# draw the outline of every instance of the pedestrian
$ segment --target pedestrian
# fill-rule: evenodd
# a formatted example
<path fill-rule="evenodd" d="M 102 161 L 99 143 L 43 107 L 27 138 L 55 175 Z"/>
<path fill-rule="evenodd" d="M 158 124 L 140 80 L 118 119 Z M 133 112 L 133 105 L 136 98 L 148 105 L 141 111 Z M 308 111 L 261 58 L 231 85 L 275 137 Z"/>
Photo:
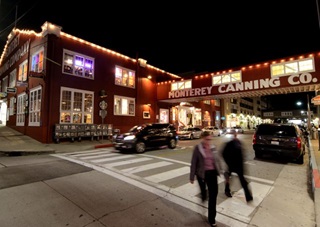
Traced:
<path fill-rule="evenodd" d="M 231 191 L 230 188 L 230 184 L 231 174 L 235 172 L 238 176 L 242 187 L 244 191 L 246 200 L 247 202 L 251 202 L 253 199 L 251 191 L 248 186 L 248 183 L 244 176 L 243 152 L 243 150 L 242 145 L 240 141 L 237 137 L 237 132 L 233 132 L 233 138 L 225 144 L 225 145 L 222 150 L 222 155 L 224 160 L 227 165 L 228 170 L 224 172 L 225 180 L 225 195 L 228 197 L 232 197 Z"/>
<path fill-rule="evenodd" d="M 203 131 L 201 137 L 202 141 L 194 147 L 191 161 L 190 174 L 190 183 L 193 184 L 196 177 L 199 184 L 201 195 L 202 203 L 207 199 L 207 188 L 208 190 L 208 221 L 211 226 L 216 226 L 216 220 L 215 222 L 216 214 L 216 207 L 218 191 L 218 180 L 217 178 L 220 174 L 222 170 L 221 165 L 222 158 L 216 148 L 211 142 L 212 141 L 212 137 L 208 131 Z"/>

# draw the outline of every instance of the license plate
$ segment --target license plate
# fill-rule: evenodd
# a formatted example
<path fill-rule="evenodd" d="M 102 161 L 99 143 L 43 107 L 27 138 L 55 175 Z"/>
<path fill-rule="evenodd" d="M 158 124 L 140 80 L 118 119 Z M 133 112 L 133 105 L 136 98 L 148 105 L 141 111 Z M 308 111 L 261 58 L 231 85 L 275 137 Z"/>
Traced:
<path fill-rule="evenodd" d="M 271 144 L 274 145 L 279 145 L 279 142 L 277 141 L 271 141 Z"/>

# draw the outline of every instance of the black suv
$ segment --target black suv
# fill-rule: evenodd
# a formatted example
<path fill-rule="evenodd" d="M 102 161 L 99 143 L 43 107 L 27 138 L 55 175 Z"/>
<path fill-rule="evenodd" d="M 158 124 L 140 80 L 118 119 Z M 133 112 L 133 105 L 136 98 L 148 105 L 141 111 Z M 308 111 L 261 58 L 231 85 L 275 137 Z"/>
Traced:
<path fill-rule="evenodd" d="M 118 135 L 114 138 L 113 142 L 115 149 L 120 150 L 133 150 L 138 153 L 144 153 L 147 148 L 164 146 L 165 145 L 172 149 L 176 147 L 178 139 L 175 127 L 171 124 L 167 123 L 155 123 L 151 124 L 147 124 L 137 125 L 132 128 L 126 133 Z"/>
<path fill-rule="evenodd" d="M 254 148 L 256 158 L 260 158 L 265 154 L 276 154 L 288 158 L 292 159 L 299 164 L 303 164 L 304 160 L 305 148 L 306 142 L 303 134 L 297 125 L 293 124 L 260 124 L 256 130 L 253 136 L 253 150 Z"/>

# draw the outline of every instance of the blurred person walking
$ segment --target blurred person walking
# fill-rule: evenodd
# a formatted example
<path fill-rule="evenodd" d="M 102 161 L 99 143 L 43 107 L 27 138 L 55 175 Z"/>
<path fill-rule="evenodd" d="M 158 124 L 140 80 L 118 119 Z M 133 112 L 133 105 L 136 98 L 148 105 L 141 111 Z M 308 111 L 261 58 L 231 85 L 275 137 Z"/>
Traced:
<path fill-rule="evenodd" d="M 253 200 L 252 193 L 248 186 L 248 183 L 244 176 L 243 152 L 243 150 L 242 145 L 240 141 L 237 137 L 237 132 L 233 132 L 233 138 L 225 144 L 225 145 L 222 150 L 222 155 L 225 162 L 227 164 L 228 170 L 224 172 L 225 180 L 225 195 L 228 197 L 232 197 L 230 186 L 231 173 L 235 173 L 238 175 L 240 182 L 245 194 L 245 197 L 247 202 L 251 202 Z"/>
<path fill-rule="evenodd" d="M 203 203 L 207 198 L 207 188 L 208 190 L 208 221 L 211 226 L 216 226 L 216 220 L 215 222 L 216 214 L 216 207 L 218 191 L 218 180 L 217 178 L 222 170 L 221 166 L 223 160 L 216 148 L 211 142 L 212 141 L 212 137 L 208 131 L 204 131 L 201 136 L 203 140 L 197 145 L 195 145 L 193 152 L 191 161 L 190 174 L 190 183 L 193 184 L 196 177 L 200 188 L 202 201 Z"/>

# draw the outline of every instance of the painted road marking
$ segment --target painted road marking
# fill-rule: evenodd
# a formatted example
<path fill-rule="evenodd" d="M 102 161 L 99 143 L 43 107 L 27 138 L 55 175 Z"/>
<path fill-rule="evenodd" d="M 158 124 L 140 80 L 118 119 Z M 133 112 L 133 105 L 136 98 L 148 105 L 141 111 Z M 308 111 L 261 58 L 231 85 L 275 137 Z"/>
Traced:
<path fill-rule="evenodd" d="M 89 167 L 119 179 L 160 196 L 198 213 L 207 215 L 207 203 L 202 203 L 199 195 L 200 191 L 197 181 L 193 184 L 187 183 L 175 188 L 169 187 L 160 182 L 189 174 L 190 170 L 190 163 L 183 162 L 144 154 L 128 155 L 113 153 L 109 150 L 104 150 L 103 152 L 85 153 L 81 152 L 76 154 L 71 153 L 67 154 L 51 154 L 54 156 Z M 247 176 L 247 177 L 256 182 L 250 182 L 250 186 L 253 192 L 254 199 L 251 203 L 247 204 L 245 200 L 244 194 L 242 189 L 234 193 L 232 198 L 227 198 L 217 206 L 217 221 L 229 226 L 247 227 L 250 220 L 251 215 L 261 202 L 273 189 L 273 181 Z M 171 164 L 184 164 L 185 166 L 176 169 L 145 177 L 140 177 L 133 174 L 136 173 L 165 166 L 173 165 Z M 113 168 L 123 166 L 135 163 L 139 164 L 138 166 L 127 168 L 121 170 Z M 219 177 L 217 182 L 223 183 L 225 178 Z M 153 163 L 143 164 L 144 161 L 152 161 L 156 161 Z M 100 158 L 101 161 L 92 159 Z M 105 164 L 111 160 L 112 163 Z M 87 160 L 84 164 L 83 160 Z"/>
<path fill-rule="evenodd" d="M 190 173 L 190 167 L 182 167 L 180 168 L 168 171 L 153 175 L 143 178 L 149 181 L 157 183 L 171 179 Z"/>
<path fill-rule="evenodd" d="M 162 161 L 160 162 L 147 164 L 142 166 L 133 167 L 125 169 L 120 170 L 127 173 L 129 173 L 134 174 L 132 173 L 137 173 L 145 171 L 162 167 L 174 164 L 166 161 Z"/>
<path fill-rule="evenodd" d="M 112 167 L 124 165 L 135 163 L 146 161 L 152 160 L 151 158 L 143 157 L 141 158 L 137 158 L 124 161 L 116 162 L 111 163 L 102 165 L 104 167 Z"/>

